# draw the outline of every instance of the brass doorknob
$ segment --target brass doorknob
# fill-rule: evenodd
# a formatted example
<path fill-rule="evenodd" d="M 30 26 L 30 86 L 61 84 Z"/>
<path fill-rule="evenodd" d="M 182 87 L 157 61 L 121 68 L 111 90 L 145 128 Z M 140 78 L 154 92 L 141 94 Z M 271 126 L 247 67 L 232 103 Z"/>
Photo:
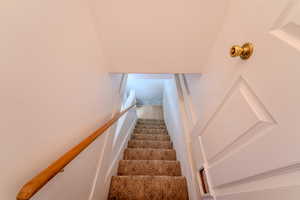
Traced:
<path fill-rule="evenodd" d="M 231 57 L 235 57 L 240 56 L 241 59 L 247 59 L 253 54 L 253 50 L 254 48 L 252 44 L 250 43 L 246 43 L 241 47 L 237 45 L 232 46 L 230 50 L 230 53 Z"/>

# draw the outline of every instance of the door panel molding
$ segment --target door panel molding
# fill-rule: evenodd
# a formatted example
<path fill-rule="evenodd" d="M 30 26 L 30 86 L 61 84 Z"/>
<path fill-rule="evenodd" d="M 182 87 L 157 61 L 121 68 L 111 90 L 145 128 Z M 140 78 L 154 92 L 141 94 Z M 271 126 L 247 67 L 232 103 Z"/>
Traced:
<path fill-rule="evenodd" d="M 268 179 L 272 179 L 273 184 L 276 182 L 282 182 L 281 184 L 286 184 L 284 180 L 279 178 L 278 181 L 275 181 L 276 177 L 287 176 L 294 176 L 295 181 L 289 180 L 289 184 L 294 184 L 298 183 L 299 185 L 300 169 L 300 163 L 296 163 L 285 167 L 279 168 L 262 173 L 252 176 L 239 180 L 228 183 L 223 184 L 213 187 L 217 190 L 221 190 L 225 188 L 233 187 L 244 184 L 245 185 L 249 183 L 253 183 L 254 182 L 259 185 L 264 185 L 262 184 L 258 184 L 259 182 L 260 181 Z"/>
<path fill-rule="evenodd" d="M 211 167 L 216 163 L 224 159 L 228 156 L 244 146 L 257 136 L 267 132 L 266 130 L 274 126 L 276 123 L 271 115 L 250 87 L 243 77 L 239 77 L 222 102 L 221 105 L 211 119 L 202 134 L 203 143 L 205 148 L 209 166 Z"/>
<path fill-rule="evenodd" d="M 293 0 L 289 2 L 288 2 L 284 9 L 282 11 L 278 18 L 276 20 L 270 32 L 270 34 L 274 36 L 278 39 L 292 47 L 300 51 L 300 15 L 296 8 L 300 9 L 300 5 L 298 1 Z"/>
<path fill-rule="evenodd" d="M 258 190 L 247 192 L 243 192 L 231 194 L 221 195 L 217 197 L 217 200 L 242 200 L 240 199 L 247 200 L 254 200 L 252 199 L 259 200 L 280 200 L 284 199 L 293 200 L 298 200 L 300 195 L 300 186 L 290 186 L 288 187 L 281 187 L 268 189 L 262 190 Z"/>

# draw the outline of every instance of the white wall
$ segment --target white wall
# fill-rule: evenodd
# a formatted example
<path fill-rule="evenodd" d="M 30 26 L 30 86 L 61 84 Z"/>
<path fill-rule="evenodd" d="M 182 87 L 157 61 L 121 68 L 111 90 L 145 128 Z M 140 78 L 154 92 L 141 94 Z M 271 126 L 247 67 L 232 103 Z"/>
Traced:
<path fill-rule="evenodd" d="M 1 26 L 0 41 L 0 97 L 0 131 L 1 135 L 0 156 L 0 169 L 1 173 L 0 186 L 0 199 L 14 199 L 18 191 L 23 184 L 61 155 L 97 128 L 112 115 L 115 100 L 113 97 L 112 82 L 108 73 L 109 69 L 102 54 L 101 45 L 98 39 L 87 2 L 81 0 L 67 1 L 48 0 L 40 1 L 31 0 L 23 1 L 11 0 L 13 1 L 2 1 L 0 8 L 0 22 Z M 61 173 L 46 185 L 33 199 L 40 200 L 47 200 L 88 199 L 99 159 L 105 143 L 103 135 L 67 167 L 64 173 Z"/>
<path fill-rule="evenodd" d="M 138 118 L 145 119 L 158 119 L 163 120 L 164 118 L 163 113 L 163 109 L 162 105 L 157 106 L 150 105 L 145 106 L 137 107 L 137 112 Z"/>
<path fill-rule="evenodd" d="M 127 86 L 127 90 L 135 90 L 136 94 L 136 97 L 138 101 L 137 103 L 143 105 L 161 105 L 162 103 L 163 92 L 164 86 L 164 79 L 154 78 L 155 79 L 149 78 L 144 78 L 134 74 L 130 74 L 128 75 Z"/>
<path fill-rule="evenodd" d="M 97 24 L 98 31 L 103 41 L 105 55 L 108 57 L 112 72 L 151 73 L 188 73 L 203 72 L 202 66 L 206 61 L 213 43 L 219 30 L 220 30 L 227 5 L 227 0 L 223 1 L 213 0 L 166 0 L 162 1 L 158 0 L 129 0 L 125 1 L 113 0 L 108 1 L 102 0 L 91 0 L 91 5 Z"/>
<path fill-rule="evenodd" d="M 181 92 L 181 100 L 183 109 L 185 114 L 186 124 L 188 136 L 189 141 L 188 146 L 190 150 L 191 158 L 192 162 L 191 166 L 195 177 L 195 187 L 199 189 L 199 192 L 202 199 L 211 199 L 211 195 L 205 195 L 202 189 L 201 182 L 199 174 L 199 170 L 204 167 L 207 171 L 207 166 L 205 154 L 202 141 L 199 135 L 200 130 L 199 127 L 199 117 L 202 113 L 201 110 L 196 110 L 197 106 L 202 103 L 202 96 L 194 88 L 200 86 L 196 83 L 201 79 L 203 75 L 199 74 L 188 74 L 182 75 L 176 75 L 176 80 L 177 86 Z M 210 179 L 208 179 L 208 180 L 210 184 Z"/>
<path fill-rule="evenodd" d="M 193 167 L 195 166 L 191 147 L 192 140 L 191 142 L 190 135 L 191 133 L 188 128 L 188 119 L 185 112 L 183 105 L 180 89 L 175 79 L 167 80 L 165 82 L 165 86 L 163 103 L 164 117 L 168 131 L 173 143 L 175 151 L 176 149 L 177 159 L 181 162 L 182 173 L 187 179 L 188 184 L 189 198 L 192 200 L 196 200 L 200 199 L 200 191 L 197 182 L 198 175 L 196 169 Z M 201 156 L 198 157 L 201 159 Z"/>

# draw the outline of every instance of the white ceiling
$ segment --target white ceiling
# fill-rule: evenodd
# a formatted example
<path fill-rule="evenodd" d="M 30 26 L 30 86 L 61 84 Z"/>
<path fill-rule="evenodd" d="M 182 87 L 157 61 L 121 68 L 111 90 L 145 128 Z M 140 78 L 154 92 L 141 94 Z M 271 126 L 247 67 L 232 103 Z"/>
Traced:
<path fill-rule="evenodd" d="M 227 0 L 128 0 L 124 1 L 118 0 L 90 0 L 97 30 L 101 39 L 101 46 L 110 65 L 111 72 L 153 73 L 201 73 L 203 64 L 204 64 L 208 56 L 213 43 L 216 38 L 224 17 L 227 3 Z"/>

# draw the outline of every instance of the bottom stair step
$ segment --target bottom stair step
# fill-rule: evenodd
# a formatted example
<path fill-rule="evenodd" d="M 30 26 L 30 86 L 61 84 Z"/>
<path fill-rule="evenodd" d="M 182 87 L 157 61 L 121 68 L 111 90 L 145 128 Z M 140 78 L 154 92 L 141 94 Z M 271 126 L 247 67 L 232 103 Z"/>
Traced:
<path fill-rule="evenodd" d="M 113 176 L 111 183 L 108 200 L 188 200 L 187 184 L 185 177 L 179 176 L 180 177 L 168 176 Z"/>

